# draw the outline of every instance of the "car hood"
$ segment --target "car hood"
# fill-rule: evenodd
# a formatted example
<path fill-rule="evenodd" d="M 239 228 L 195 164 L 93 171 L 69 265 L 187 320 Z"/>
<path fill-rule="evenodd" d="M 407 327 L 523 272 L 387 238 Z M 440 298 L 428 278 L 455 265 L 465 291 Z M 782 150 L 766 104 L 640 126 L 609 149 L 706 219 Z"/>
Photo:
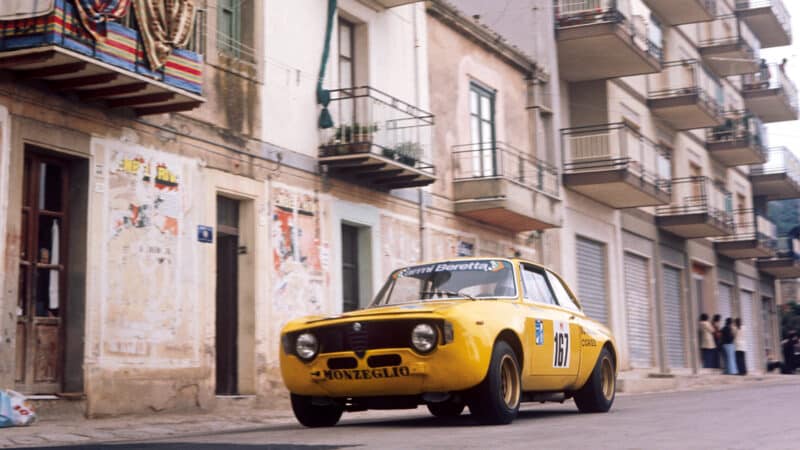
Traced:
<path fill-rule="evenodd" d="M 335 316 L 308 316 L 293 321 L 288 324 L 286 328 L 294 328 L 312 325 L 318 325 L 328 322 L 346 322 L 350 319 L 378 319 L 388 316 L 396 317 L 401 316 L 417 316 L 427 314 L 440 313 L 471 301 L 461 300 L 455 301 L 446 301 L 424 302 L 409 303 L 400 305 L 369 308 L 345 313 Z"/>

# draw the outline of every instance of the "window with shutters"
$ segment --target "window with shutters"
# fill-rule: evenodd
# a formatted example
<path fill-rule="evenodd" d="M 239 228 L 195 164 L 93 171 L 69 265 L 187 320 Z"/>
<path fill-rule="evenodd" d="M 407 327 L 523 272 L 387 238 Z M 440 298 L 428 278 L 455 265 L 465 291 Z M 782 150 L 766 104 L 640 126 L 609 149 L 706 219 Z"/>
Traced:
<path fill-rule="evenodd" d="M 473 154 L 473 176 L 492 176 L 496 174 L 495 135 L 495 91 L 472 81 L 469 92 L 471 144 L 480 145 L 480 151 Z"/>
<path fill-rule="evenodd" d="M 255 9 L 253 0 L 217 0 L 217 47 L 220 52 L 232 57 L 252 62 L 256 61 L 256 53 L 254 49 L 254 29 Z"/>

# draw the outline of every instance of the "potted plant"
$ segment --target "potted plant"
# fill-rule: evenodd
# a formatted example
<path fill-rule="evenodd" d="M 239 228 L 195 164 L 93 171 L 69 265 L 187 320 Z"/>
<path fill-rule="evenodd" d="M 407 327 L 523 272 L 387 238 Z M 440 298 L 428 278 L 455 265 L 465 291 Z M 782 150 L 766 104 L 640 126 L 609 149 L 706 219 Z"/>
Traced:
<path fill-rule="evenodd" d="M 395 146 L 393 150 L 396 156 L 395 159 L 401 163 L 413 167 L 415 166 L 422 153 L 422 148 L 419 143 L 411 141 L 406 141 Z"/>

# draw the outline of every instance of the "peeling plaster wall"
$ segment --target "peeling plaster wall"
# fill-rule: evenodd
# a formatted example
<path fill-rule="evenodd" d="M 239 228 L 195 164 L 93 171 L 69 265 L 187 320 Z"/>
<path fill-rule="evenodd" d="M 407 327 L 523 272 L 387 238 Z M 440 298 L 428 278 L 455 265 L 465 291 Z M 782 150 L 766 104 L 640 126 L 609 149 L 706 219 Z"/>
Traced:
<path fill-rule="evenodd" d="M 10 238 L 6 233 L 6 223 L 8 216 L 9 184 L 10 149 L 10 130 L 8 109 L 0 104 L 0 298 L 6 298 L 8 294 L 5 283 L 6 264 L 11 264 L 11 255 L 6 255 L 6 240 Z M 13 343 L 16 317 L 13 302 L 1 302 L 0 307 L 0 325 L 2 329 L 0 336 L 0 382 L 2 386 L 10 386 L 14 379 L 12 363 L 15 356 Z"/>
<path fill-rule="evenodd" d="M 197 406 L 203 403 L 200 385 L 208 379 L 208 369 L 200 366 L 200 323 L 196 318 L 201 311 L 197 265 L 198 246 L 193 233 L 197 223 L 196 199 L 197 164 L 187 158 L 126 142 L 93 138 L 91 144 L 94 166 L 90 204 L 91 268 L 92 292 L 98 293 L 89 300 L 87 315 L 97 328 L 87 336 L 87 368 L 88 414 L 96 415 Z"/>

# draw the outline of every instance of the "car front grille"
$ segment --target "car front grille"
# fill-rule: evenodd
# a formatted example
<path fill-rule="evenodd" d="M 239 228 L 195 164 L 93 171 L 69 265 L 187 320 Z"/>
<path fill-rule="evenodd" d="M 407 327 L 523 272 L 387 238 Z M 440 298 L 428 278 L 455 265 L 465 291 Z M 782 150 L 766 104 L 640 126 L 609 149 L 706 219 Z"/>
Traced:
<path fill-rule="evenodd" d="M 440 337 L 442 336 L 443 320 L 435 320 L 403 319 L 401 320 L 365 320 L 318 327 L 295 332 L 287 335 L 287 349 L 291 349 L 296 338 L 299 334 L 307 331 L 315 334 L 320 344 L 320 354 L 352 351 L 361 359 L 368 350 L 402 348 L 411 348 L 411 332 L 416 324 L 427 323 L 437 328 Z"/>

